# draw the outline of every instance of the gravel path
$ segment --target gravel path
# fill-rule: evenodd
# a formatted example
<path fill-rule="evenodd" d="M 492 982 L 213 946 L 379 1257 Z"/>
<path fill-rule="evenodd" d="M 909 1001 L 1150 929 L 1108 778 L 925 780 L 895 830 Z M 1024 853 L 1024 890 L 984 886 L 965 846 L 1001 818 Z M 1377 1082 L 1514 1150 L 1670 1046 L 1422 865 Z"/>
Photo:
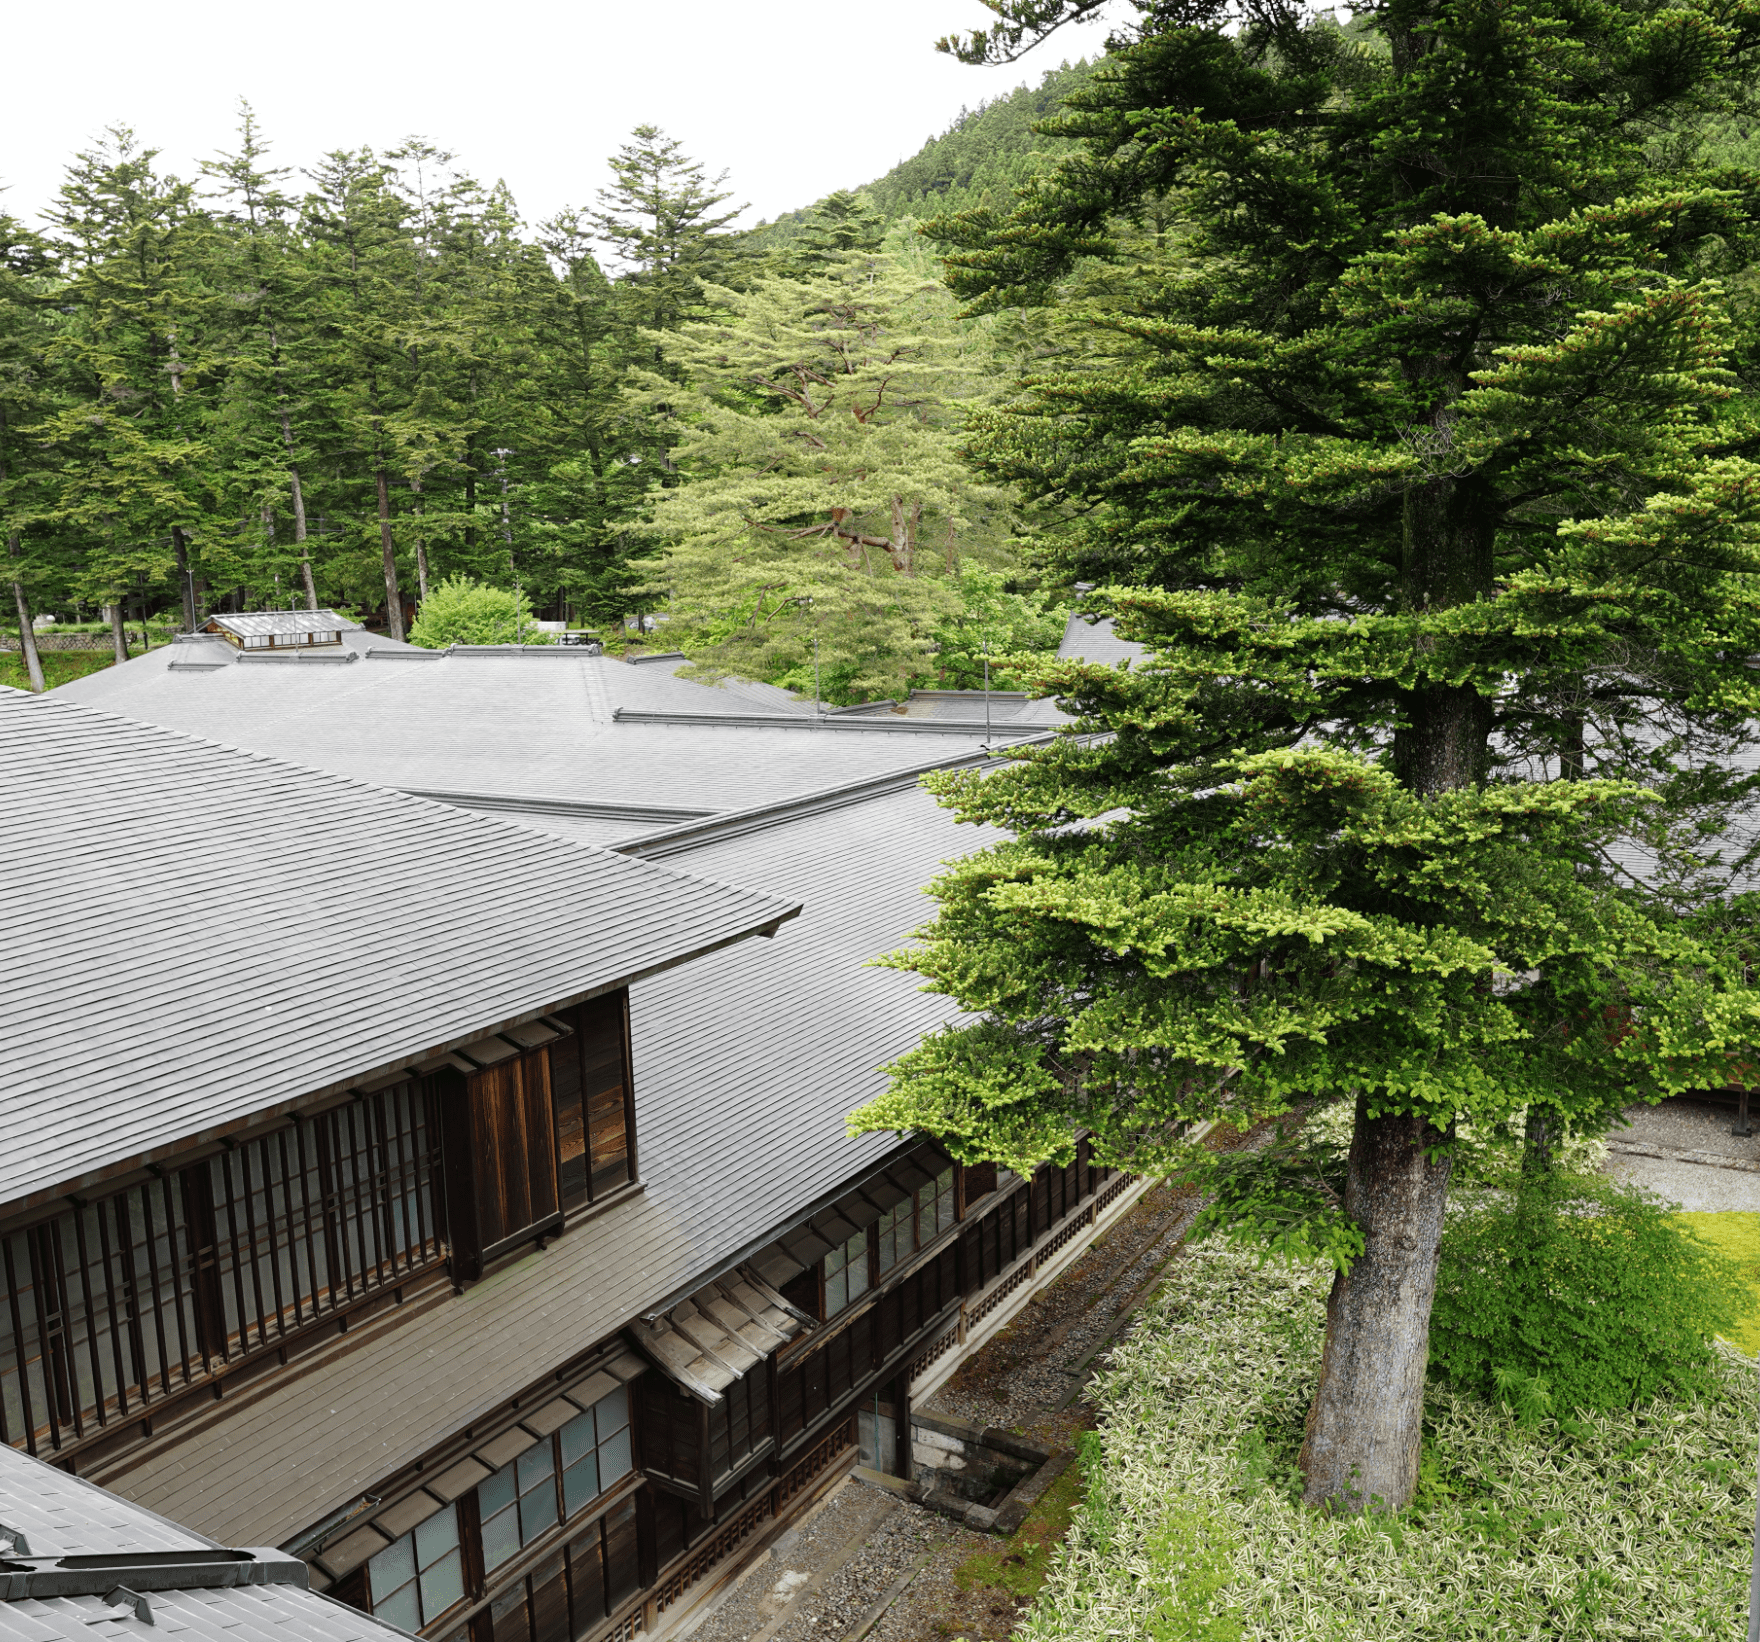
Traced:
<path fill-rule="evenodd" d="M 1156 1185 L 1046 1289 L 1039 1292 L 1006 1329 L 960 1366 L 948 1382 L 922 1405 L 925 1411 L 989 1426 L 1017 1429 L 1043 1440 L 1068 1440 L 1059 1430 L 1079 1424 L 1079 1418 L 1056 1413 L 1079 1383 L 1078 1368 L 1142 1287 L 1171 1256 L 1197 1207 L 1194 1196 Z"/>
<path fill-rule="evenodd" d="M 912 1581 L 867 1634 L 865 1642 L 999 1642 L 1010 1635 L 1022 1609 L 1006 1594 L 990 1588 L 962 1591 L 953 1575 L 970 1557 L 996 1552 L 1004 1543 L 850 1479 L 840 1484 L 685 1634 L 697 1642 L 842 1642 L 905 1573 Z M 1190 1194 L 1156 1185 L 923 1405 L 926 1411 L 1015 1431 L 1055 1446 L 1068 1446 L 1091 1420 L 1077 1397 L 1087 1359 L 1176 1249 L 1198 1204 Z"/>
<path fill-rule="evenodd" d="M 897 1578 L 930 1554 L 946 1551 L 952 1542 L 982 1541 L 947 1520 L 846 1478 L 808 1518 L 780 1540 L 690 1634 L 694 1642 L 840 1642 Z M 905 1635 L 882 1628 L 870 1634 L 884 1638 Z M 958 1549 L 955 1563 L 973 1553 Z"/>
<path fill-rule="evenodd" d="M 1652 1158 L 1615 1152 L 1609 1157 L 1608 1172 L 1616 1179 L 1640 1184 L 1691 1212 L 1760 1211 L 1760 1174 L 1671 1158 Z M 1731 1135 L 1734 1110 L 1681 1102 L 1671 1102 L 1657 1107 L 1639 1106 L 1628 1109 L 1626 1127 L 1609 1132 L 1610 1145 L 1633 1144 L 1674 1152 L 1692 1152 L 1760 1163 L 1760 1133 L 1746 1138 Z M 1760 1131 L 1760 1111 L 1755 1112 L 1756 1129 Z"/>
<path fill-rule="evenodd" d="M 888 1608 L 865 1642 L 932 1642 L 959 1637 L 981 1642 L 1008 1637 L 1020 1612 L 1010 1598 L 991 1590 L 961 1591 L 953 1573 L 973 1555 L 995 1552 L 1002 1542 L 850 1479 L 839 1485 L 802 1523 L 788 1533 L 689 1634 L 692 1642 L 841 1642 L 904 1572 L 918 1570 L 908 1589 Z M 924 1408 L 956 1418 L 1011 1428 L 1061 1447 L 1089 1422 L 1079 1404 L 1062 1412 L 1056 1408 L 1079 1383 L 1071 1369 L 1089 1352 L 1174 1249 L 1196 1206 L 1192 1198 L 1156 1186 L 1004 1330 L 969 1359 Z"/>

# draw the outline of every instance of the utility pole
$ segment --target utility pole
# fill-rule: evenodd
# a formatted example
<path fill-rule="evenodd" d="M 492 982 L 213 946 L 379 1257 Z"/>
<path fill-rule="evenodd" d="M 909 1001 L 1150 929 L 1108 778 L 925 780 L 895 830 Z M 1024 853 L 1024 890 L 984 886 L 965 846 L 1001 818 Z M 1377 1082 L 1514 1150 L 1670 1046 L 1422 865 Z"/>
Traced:
<path fill-rule="evenodd" d="M 985 735 L 984 744 L 986 752 L 990 749 L 991 733 L 991 710 L 988 641 L 987 635 L 983 641 L 983 665 L 985 720 Z"/>
<path fill-rule="evenodd" d="M 506 458 L 512 454 L 510 450 L 499 448 L 493 452 L 498 458 L 497 472 L 501 495 L 501 523 L 515 594 L 516 647 L 523 642 L 520 582 L 514 555 L 510 516 Z"/>

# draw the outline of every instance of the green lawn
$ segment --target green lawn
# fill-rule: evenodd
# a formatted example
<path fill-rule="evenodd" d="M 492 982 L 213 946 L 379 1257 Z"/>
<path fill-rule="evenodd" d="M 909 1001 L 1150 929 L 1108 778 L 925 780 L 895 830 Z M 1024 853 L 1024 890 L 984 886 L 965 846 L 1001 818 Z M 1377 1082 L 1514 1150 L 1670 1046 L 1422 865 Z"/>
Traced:
<path fill-rule="evenodd" d="M 41 651 L 40 655 L 47 687 L 51 689 L 114 664 L 110 651 L 91 652 L 77 651 L 71 652 Z M 16 650 L 0 651 L 0 685 L 21 689 L 29 689 L 23 655 Z M 139 654 L 138 641 L 131 648 L 132 653 Z"/>
<path fill-rule="evenodd" d="M 1683 1212 L 1677 1217 L 1705 1241 L 1712 1244 L 1741 1267 L 1750 1304 L 1748 1317 L 1729 1338 L 1738 1349 L 1751 1356 L 1760 1355 L 1760 1213 L 1730 1212 Z"/>

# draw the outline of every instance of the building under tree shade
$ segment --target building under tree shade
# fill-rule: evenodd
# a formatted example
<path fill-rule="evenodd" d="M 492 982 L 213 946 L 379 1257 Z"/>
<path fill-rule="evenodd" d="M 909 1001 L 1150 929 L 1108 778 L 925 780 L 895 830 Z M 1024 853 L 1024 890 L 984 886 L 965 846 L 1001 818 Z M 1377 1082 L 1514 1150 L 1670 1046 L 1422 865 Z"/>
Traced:
<path fill-rule="evenodd" d="M 1076 1160 L 1025 1180 L 952 1161 L 918 1136 L 847 1135 L 844 1116 L 883 1087 L 882 1066 L 952 1014 L 909 975 L 870 966 L 924 920 L 937 864 L 984 843 L 919 788 L 922 770 L 985 759 L 982 719 L 904 713 L 814 726 L 810 704 L 672 678 L 673 662 L 485 652 L 263 663 L 236 658 L 187 674 L 155 656 L 111 671 L 104 712 L 43 698 L 4 698 L 0 752 L 39 773 L 5 787 L 9 845 L 40 863 L 18 888 L 21 974 L 40 973 L 19 1069 L 83 1105 L 86 1131 L 118 1109 L 117 1133 L 89 1147 L 48 1123 L 59 1159 L 24 1171 L 0 1207 L 0 1250 L 20 1321 L 0 1344 L 8 1440 L 228 1543 L 277 1545 L 310 1565 L 313 1585 L 408 1630 L 478 1642 L 584 1642 L 663 1629 L 724 1580 L 856 1459 L 909 1469 L 908 1410 L 1135 1197 L 1136 1183 Z M 992 741 L 1043 734 L 1044 704 L 992 700 Z M 81 1057 L 128 1070 L 81 1082 Z M 369 785 L 378 748 L 397 780 Z"/>

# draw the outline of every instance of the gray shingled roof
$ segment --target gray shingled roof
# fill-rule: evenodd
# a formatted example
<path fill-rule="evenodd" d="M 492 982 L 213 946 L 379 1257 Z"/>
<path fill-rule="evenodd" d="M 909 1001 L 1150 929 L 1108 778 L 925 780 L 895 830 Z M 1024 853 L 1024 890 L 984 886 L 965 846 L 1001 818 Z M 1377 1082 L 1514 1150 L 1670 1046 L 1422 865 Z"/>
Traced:
<path fill-rule="evenodd" d="M 0 927 L 6 928 L 8 982 L 0 1007 L 0 1203 L 15 1201 L 198 1133 L 430 1054 L 440 1047 L 740 939 L 791 915 L 793 898 L 744 890 L 597 850 L 502 820 L 203 742 L 59 700 L 0 690 Z"/>
<path fill-rule="evenodd" d="M 204 1642 L 396 1642 L 406 1633 L 304 1588 L 304 1566 L 272 1553 L 257 1553 L 247 1562 L 212 1539 L 190 1532 L 148 1510 L 9 1448 L 0 1448 L 0 1524 L 25 1537 L 21 1548 L 14 1539 L 5 1561 L 14 1572 L 0 1573 L 0 1639 L 10 1642 L 139 1642 L 144 1629 L 133 1600 L 105 1598 L 119 1585 L 144 1599 L 154 1632 Z M 215 1561 L 202 1567 L 166 1566 L 164 1556 L 215 1551 Z M 65 1556 L 82 1559 L 72 1570 L 60 1565 Z M 75 1594 L 37 1594 L 72 1587 Z"/>
<path fill-rule="evenodd" d="M 172 671 L 168 658 L 189 646 L 170 646 L 59 687 L 53 696 L 392 787 L 710 810 L 746 808 L 925 761 L 934 742 L 953 752 L 982 741 L 981 732 L 832 735 L 811 734 L 793 725 L 741 728 L 711 720 L 754 714 L 750 695 L 673 678 L 667 665 L 636 665 L 560 647 L 523 653 L 388 651 L 378 641 L 359 663 L 321 665 L 311 656 L 281 663 L 242 661 L 203 671 Z M 681 725 L 613 723 L 616 709 L 691 714 L 698 721 Z M 772 702 L 760 714 L 783 716 L 785 708 Z"/>
<path fill-rule="evenodd" d="M 995 834 L 957 823 L 923 790 L 912 785 L 828 810 L 808 803 L 756 830 L 729 829 L 667 859 L 686 869 L 798 894 L 806 908 L 771 940 L 728 948 L 631 988 L 633 1063 L 644 1190 L 457 1298 L 423 1307 L 377 1338 L 344 1342 L 289 1383 L 270 1381 L 227 1418 L 113 1479 L 130 1496 L 183 1519 L 279 1544 L 491 1411 L 549 1367 L 687 1294 L 909 1147 L 893 1135 L 847 1136 L 846 1114 L 885 1086 L 881 1067 L 956 1013 L 950 1000 L 921 991 L 915 976 L 869 966 L 871 957 L 900 945 L 933 910 L 923 890 L 941 862 L 985 845 Z M 335 1409 L 371 1407 L 371 1425 L 339 1427 Z M 221 1463 L 237 1451 L 253 1455 L 250 1468 Z"/>
<path fill-rule="evenodd" d="M 1058 658 L 1111 665 L 1125 659 L 1140 663 L 1148 654 L 1146 647 L 1139 643 L 1121 639 L 1115 634 L 1113 619 L 1105 618 L 1096 623 L 1072 613 L 1068 618 L 1064 637 L 1058 649 Z"/>

